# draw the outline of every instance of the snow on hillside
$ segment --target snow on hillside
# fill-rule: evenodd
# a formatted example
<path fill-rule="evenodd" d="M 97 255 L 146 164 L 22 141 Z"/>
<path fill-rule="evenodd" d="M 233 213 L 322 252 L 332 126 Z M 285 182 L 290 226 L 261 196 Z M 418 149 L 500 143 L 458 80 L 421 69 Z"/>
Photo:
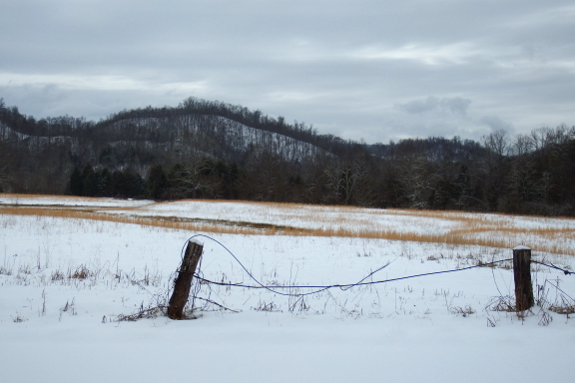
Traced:
<path fill-rule="evenodd" d="M 194 283 L 197 320 L 173 321 L 163 316 L 130 322 L 116 320 L 122 315 L 129 315 L 165 302 L 186 240 L 199 233 L 111 222 L 0 214 L 0 292 L 1 377 L 4 382 L 77 382 L 127 381 L 154 382 L 187 379 L 206 381 L 265 382 L 320 381 L 338 382 L 388 380 L 396 382 L 434 381 L 443 382 L 572 381 L 571 361 L 575 346 L 575 323 L 571 317 L 537 307 L 522 320 L 515 313 L 492 310 L 504 297 L 513 295 L 513 275 L 509 263 L 345 289 L 334 288 L 303 297 L 281 295 L 265 290 Z M 203 233 L 195 239 L 205 245 L 200 269 L 202 277 L 214 281 L 256 285 L 222 245 L 232 252 L 259 282 L 271 286 L 352 284 L 378 269 L 388 265 L 365 280 L 376 281 L 475 265 L 477 259 L 503 259 L 511 257 L 511 250 L 476 246 L 354 238 L 217 234 Z M 298 216 L 275 205 L 213 203 L 203 204 L 187 201 L 174 204 L 142 205 L 145 215 L 178 215 L 232 220 L 279 221 L 298 226 Z M 534 264 L 532 273 L 538 300 L 548 305 L 575 297 L 575 276 Z M 551 259 L 559 267 L 575 267 L 572 256 L 534 253 L 534 259 Z M 452 221 L 428 218 L 421 224 L 439 231 L 453 225 Z M 93 200 L 94 206 L 133 206 L 131 201 Z M 328 207 L 310 210 L 319 221 L 331 212 Z M 301 226 L 311 225 L 310 213 L 301 211 Z M 314 289 L 277 289 L 283 293 L 305 293 Z M 396 230 L 407 230 L 404 218 L 395 220 Z M 53 205 L 69 204 L 58 199 L 52 199 Z M 331 217 L 343 225 L 346 217 Z M 554 226 L 555 219 L 539 223 Z M 0 204 L 13 204 L 2 198 Z"/>
<path fill-rule="evenodd" d="M 176 147 L 178 151 L 187 152 L 191 149 L 197 150 L 190 145 L 191 137 L 202 137 L 202 147 L 213 145 L 217 142 L 218 147 L 245 152 L 251 146 L 255 149 L 259 147 L 264 147 L 271 152 L 279 155 L 289 161 L 296 161 L 326 152 L 315 145 L 279 133 L 249 126 L 225 117 L 215 115 L 191 114 L 174 115 L 163 117 L 138 117 L 121 119 L 106 127 L 108 131 L 124 132 L 128 130 L 139 131 L 144 136 L 154 132 L 160 135 L 164 135 L 169 132 L 171 144 L 177 143 Z"/>

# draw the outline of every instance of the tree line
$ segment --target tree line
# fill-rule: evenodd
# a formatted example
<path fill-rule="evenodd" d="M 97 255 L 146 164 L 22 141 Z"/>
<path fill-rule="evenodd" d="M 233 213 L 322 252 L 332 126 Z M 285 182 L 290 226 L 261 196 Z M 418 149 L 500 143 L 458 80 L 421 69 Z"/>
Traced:
<path fill-rule="evenodd" d="M 313 127 L 300 123 L 288 124 L 283 117 L 274 118 L 239 106 L 190 98 L 177 107 L 147 108 L 120 112 L 98 122 L 93 122 L 67 116 L 38 120 L 23 115 L 14 107 L 7 107 L 0 100 L 0 189 L 9 192 L 64 194 L 167 200 L 189 198 L 222 199 L 350 205 L 381 208 L 451 209 L 455 210 L 550 215 L 575 215 L 575 127 L 538 128 L 529 134 L 513 136 L 502 130 L 484 136 L 480 142 L 455 138 L 404 139 L 396 143 L 368 145 L 318 133 Z"/>

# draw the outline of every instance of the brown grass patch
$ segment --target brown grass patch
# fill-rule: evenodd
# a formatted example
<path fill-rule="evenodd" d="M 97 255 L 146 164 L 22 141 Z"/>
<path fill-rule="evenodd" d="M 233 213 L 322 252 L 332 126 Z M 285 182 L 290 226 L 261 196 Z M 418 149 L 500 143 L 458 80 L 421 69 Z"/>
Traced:
<path fill-rule="evenodd" d="M 520 217 L 529 220 L 541 220 L 540 226 L 532 224 L 533 228 L 514 227 L 513 220 L 519 217 L 498 214 L 480 214 L 446 211 L 394 210 L 361 209 L 356 207 L 316 206 L 297 204 L 240 202 L 287 211 L 284 217 L 291 217 L 305 221 L 326 223 L 324 228 L 310 229 L 281 225 L 243 221 L 236 221 L 178 217 L 140 216 L 109 213 L 120 210 L 137 210 L 139 207 L 78 207 L 61 205 L 53 206 L 0 205 L 0 214 L 40 216 L 86 220 L 95 220 L 201 232 L 255 235 L 281 235 L 335 237 L 350 237 L 451 244 L 456 245 L 476 245 L 500 248 L 511 248 L 521 244 L 528 244 L 533 250 L 561 254 L 575 255 L 575 250 L 571 244 L 575 242 L 575 230 L 568 227 L 544 227 L 546 221 L 552 218 L 530 217 Z M 423 233 L 419 231 L 403 232 L 370 225 L 366 219 L 353 219 L 353 213 L 422 217 L 431 219 L 456 221 L 455 227 L 443 234 Z M 351 213 L 349 227 L 355 226 L 359 228 L 355 229 L 341 227 L 341 220 Z M 79 197 L 65 197 L 66 201 L 72 198 L 94 202 L 94 199 Z M 335 213 L 332 217 L 322 216 L 322 211 Z M 46 197 L 48 196 L 20 196 L 23 198 Z M 572 223 L 573 219 L 561 218 Z M 211 200 L 204 203 L 218 203 Z M 9 195 L 11 199 L 18 195 Z M 231 204 L 236 201 L 224 201 Z M 305 213 L 297 215 L 296 211 Z"/>

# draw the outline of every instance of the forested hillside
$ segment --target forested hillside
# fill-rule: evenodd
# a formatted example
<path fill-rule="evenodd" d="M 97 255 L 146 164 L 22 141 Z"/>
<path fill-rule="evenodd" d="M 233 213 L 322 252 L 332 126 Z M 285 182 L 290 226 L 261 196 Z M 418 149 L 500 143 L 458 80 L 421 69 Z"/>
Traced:
<path fill-rule="evenodd" d="M 240 106 L 189 98 L 176 107 L 151 108 L 123 111 L 97 122 L 67 116 L 37 120 L 0 101 L 0 188 L 3 192 L 62 194 L 162 199 L 205 198 L 352 205 L 382 208 L 391 207 L 430 209 L 451 209 L 551 215 L 575 215 L 575 127 L 540 128 L 527 135 L 513 137 L 501 130 L 485 136 L 481 142 L 435 137 L 371 145 L 343 140 L 331 135 L 320 135 L 315 129 L 302 123 L 287 123 L 283 117 L 273 118 Z"/>

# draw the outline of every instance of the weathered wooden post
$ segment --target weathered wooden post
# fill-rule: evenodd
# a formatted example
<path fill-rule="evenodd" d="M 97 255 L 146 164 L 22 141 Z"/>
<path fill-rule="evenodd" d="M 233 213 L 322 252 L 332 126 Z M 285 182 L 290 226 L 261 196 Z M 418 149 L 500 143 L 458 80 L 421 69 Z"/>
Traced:
<path fill-rule="evenodd" d="M 516 309 L 518 312 L 526 310 L 530 308 L 534 305 L 533 289 L 532 287 L 530 263 L 531 263 L 531 249 L 525 246 L 518 246 L 513 249 L 513 264 L 516 301 Z"/>
<path fill-rule="evenodd" d="M 170 299 L 167 313 L 170 319 L 185 319 L 183 311 L 188 299 L 191 287 L 193 276 L 203 251 L 203 245 L 197 243 L 192 241 L 189 241 L 186 248 L 183 260 L 178 273 L 172 295 Z"/>

